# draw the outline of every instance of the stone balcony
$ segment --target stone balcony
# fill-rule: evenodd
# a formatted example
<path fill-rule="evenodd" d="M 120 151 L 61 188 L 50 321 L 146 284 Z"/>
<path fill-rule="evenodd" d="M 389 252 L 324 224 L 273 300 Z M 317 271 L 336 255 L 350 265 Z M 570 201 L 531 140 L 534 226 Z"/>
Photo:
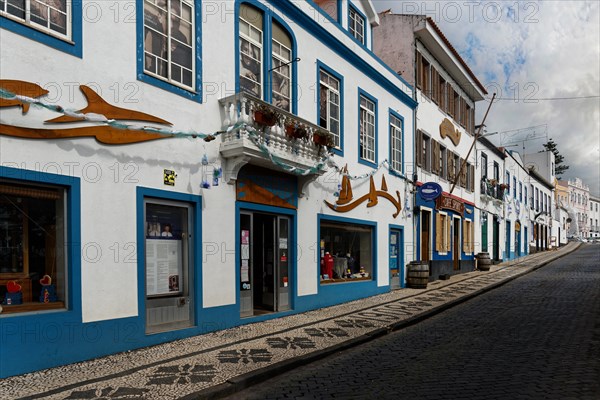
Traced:
<path fill-rule="evenodd" d="M 239 93 L 219 100 L 221 107 L 222 125 L 225 132 L 221 135 L 220 154 L 226 161 L 224 172 L 227 183 L 234 184 L 242 167 L 248 163 L 261 166 L 266 168 L 289 172 L 282 169 L 273 161 L 282 162 L 301 171 L 313 168 L 324 160 L 327 150 L 325 146 L 316 145 L 313 141 L 313 134 L 317 132 L 332 135 L 322 128 L 310 122 L 245 93 Z M 277 114 L 277 120 L 274 126 L 267 126 L 256 122 L 255 114 L 256 110 L 264 110 L 271 111 Z M 322 168 L 318 172 L 312 171 L 308 175 L 298 174 L 300 181 L 301 187 L 325 172 Z M 303 129 L 306 139 L 295 139 L 285 133 L 288 126 Z"/>
<path fill-rule="evenodd" d="M 481 181 L 481 185 L 480 189 L 482 199 L 485 195 L 485 197 L 492 198 L 493 200 L 502 202 L 504 199 L 504 194 L 507 186 L 497 183 L 493 182 L 484 178 Z"/>

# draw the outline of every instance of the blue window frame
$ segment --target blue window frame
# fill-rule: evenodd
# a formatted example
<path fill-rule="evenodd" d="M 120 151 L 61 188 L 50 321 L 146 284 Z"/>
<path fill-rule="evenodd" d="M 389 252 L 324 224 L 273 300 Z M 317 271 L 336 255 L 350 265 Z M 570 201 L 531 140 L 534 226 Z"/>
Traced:
<path fill-rule="evenodd" d="M 367 46 L 367 19 L 365 15 L 359 11 L 356 7 L 349 3 L 348 10 L 348 30 L 353 38 L 363 46 Z"/>
<path fill-rule="evenodd" d="M 404 174 L 404 119 L 401 115 L 390 109 L 389 112 L 389 146 L 390 152 L 389 156 L 391 171 L 393 173 Z"/>
<path fill-rule="evenodd" d="M 82 1 L 58 0 L 48 4 L 38 1 L 25 0 L 13 1 L 0 0 L 0 24 L 2 28 L 32 39 L 48 46 L 80 58 L 82 57 Z"/>
<path fill-rule="evenodd" d="M 202 84 L 201 73 L 202 69 L 201 30 L 202 20 L 200 3 L 192 0 L 137 0 L 137 79 L 197 102 L 202 102 Z"/>
<path fill-rule="evenodd" d="M 357 282 L 363 280 L 375 281 L 376 277 L 377 263 L 377 222 L 318 214 L 317 229 L 317 234 L 319 246 L 318 258 L 317 262 L 320 267 L 319 281 L 321 285 L 334 283 L 331 279 L 335 278 L 340 282 Z M 333 275 L 326 279 L 325 274 L 330 275 L 331 266 L 327 265 L 327 253 L 334 258 Z M 367 275 L 359 277 L 362 269 Z M 349 269 L 351 273 L 347 274 Z"/>
<path fill-rule="evenodd" d="M 528 203 L 528 192 L 527 187 L 525 184 L 524 191 L 524 202 L 526 206 Z"/>
<path fill-rule="evenodd" d="M 317 81 L 319 85 L 317 111 L 317 117 L 318 125 L 333 133 L 335 146 L 332 150 L 336 155 L 343 156 L 344 150 L 344 80 L 343 76 L 334 71 L 319 60 L 317 60 Z"/>
<path fill-rule="evenodd" d="M 362 164 L 377 168 L 378 162 L 378 156 L 377 152 L 378 142 L 378 111 L 377 113 L 378 104 L 377 100 L 366 92 L 359 88 L 358 91 L 358 125 L 359 129 L 358 136 L 358 144 L 359 154 L 358 162 Z"/>
<path fill-rule="evenodd" d="M 297 65 L 294 61 L 297 57 L 297 50 L 296 39 L 289 25 L 269 8 L 254 0 L 237 2 L 236 7 L 235 43 L 236 53 L 236 92 L 245 92 L 250 94 L 287 111 L 297 114 Z M 282 81 L 287 83 L 286 89 L 280 89 Z M 246 50 L 252 49 L 252 57 L 248 58 L 250 52 Z M 246 25 L 250 31 L 245 32 Z M 246 42 L 251 42 L 246 48 Z M 249 74 L 252 79 L 246 79 Z"/>
<path fill-rule="evenodd" d="M 519 182 L 519 201 L 522 202 L 523 200 L 523 186 L 521 182 Z"/>
<path fill-rule="evenodd" d="M 516 200 L 517 196 L 517 183 L 516 176 L 513 176 L 513 196 Z"/>

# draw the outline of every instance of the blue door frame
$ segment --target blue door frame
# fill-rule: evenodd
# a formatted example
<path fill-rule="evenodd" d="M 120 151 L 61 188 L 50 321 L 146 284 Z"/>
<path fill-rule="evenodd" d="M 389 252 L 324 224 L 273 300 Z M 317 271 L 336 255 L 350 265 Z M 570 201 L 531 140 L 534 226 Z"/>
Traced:
<path fill-rule="evenodd" d="M 404 256 L 404 228 L 401 226 L 396 226 L 390 225 L 389 238 L 389 257 L 390 279 L 390 285 L 392 289 L 403 288 L 405 287 Z"/>

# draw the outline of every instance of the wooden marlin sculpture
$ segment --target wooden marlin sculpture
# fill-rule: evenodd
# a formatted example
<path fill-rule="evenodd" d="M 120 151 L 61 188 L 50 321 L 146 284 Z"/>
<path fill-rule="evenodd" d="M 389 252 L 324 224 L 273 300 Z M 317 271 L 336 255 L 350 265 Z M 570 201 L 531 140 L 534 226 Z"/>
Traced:
<path fill-rule="evenodd" d="M 401 210 L 401 200 L 399 191 L 396 191 L 397 199 L 388 193 L 388 188 L 384 175 L 382 178 L 381 190 L 376 190 L 373 177 L 370 177 L 370 187 L 369 192 L 352 202 L 352 192 L 350 180 L 345 174 L 342 180 L 342 189 L 338 200 L 335 205 L 327 201 L 324 201 L 329 208 L 337 212 L 344 213 L 352 210 L 364 202 L 368 200 L 367 207 L 375 207 L 378 203 L 378 197 L 382 197 L 390 201 L 396 207 L 396 213 L 392 214 L 395 219 L 399 214 Z M 347 167 L 345 167 L 343 171 L 347 172 Z"/>
<path fill-rule="evenodd" d="M 73 128 L 51 128 L 47 129 L 16 126 L 0 123 L 0 134 L 31 139 L 51 139 L 93 137 L 99 142 L 105 144 L 130 144 L 166 138 L 171 136 L 137 129 L 121 129 L 108 125 L 96 125 Z M 111 105 L 88 86 L 81 85 L 80 89 L 88 102 L 88 106 L 77 112 L 81 114 L 95 114 L 102 115 L 108 119 L 116 120 L 140 121 L 171 126 L 170 122 L 142 112 L 122 108 Z M 30 82 L 10 80 L 0 80 L 0 88 L 15 94 L 36 98 L 44 95 L 49 92 Z M 16 99 L 0 99 L 0 107 L 22 106 L 24 115 L 29 108 L 30 104 Z M 74 122 L 83 122 L 86 118 L 63 115 L 44 122 L 58 124 Z"/>
<path fill-rule="evenodd" d="M 0 87 L 5 90 L 16 95 L 25 96 L 35 99 L 50 93 L 35 83 L 17 80 L 0 80 Z M 22 109 L 22 114 L 26 114 L 29 111 L 30 103 L 16 99 L 8 99 L 0 97 L 0 108 L 7 107 L 20 106 Z"/>

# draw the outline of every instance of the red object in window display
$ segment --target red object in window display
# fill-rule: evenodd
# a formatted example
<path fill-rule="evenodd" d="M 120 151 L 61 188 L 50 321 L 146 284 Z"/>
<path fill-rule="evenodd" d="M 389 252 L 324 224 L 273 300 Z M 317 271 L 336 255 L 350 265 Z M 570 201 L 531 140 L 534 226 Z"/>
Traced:
<path fill-rule="evenodd" d="M 327 275 L 329 279 L 333 279 L 334 258 L 330 254 L 329 252 L 326 252 L 322 260 L 322 273 L 323 275 Z"/>

